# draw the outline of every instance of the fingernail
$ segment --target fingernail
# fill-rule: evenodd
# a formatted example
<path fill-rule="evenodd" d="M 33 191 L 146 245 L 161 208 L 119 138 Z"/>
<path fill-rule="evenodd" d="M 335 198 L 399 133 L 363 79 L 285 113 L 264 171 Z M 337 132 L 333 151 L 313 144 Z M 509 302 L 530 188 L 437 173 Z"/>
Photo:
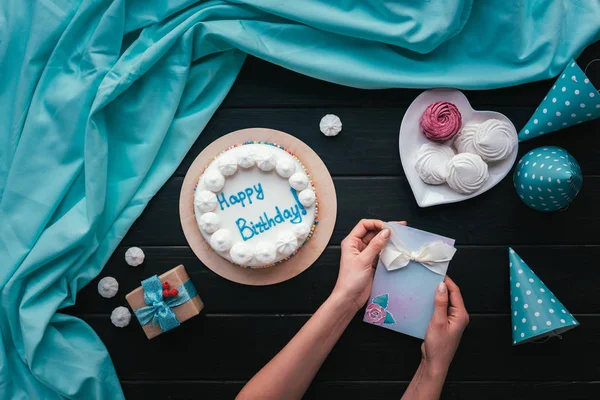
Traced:
<path fill-rule="evenodd" d="M 439 293 L 446 293 L 447 287 L 446 289 L 446 284 L 443 282 L 442 282 L 438 285 L 437 289 Z"/>
<path fill-rule="evenodd" d="M 381 236 L 383 239 L 387 239 L 390 235 L 390 231 L 389 229 L 385 229 L 381 232 Z"/>

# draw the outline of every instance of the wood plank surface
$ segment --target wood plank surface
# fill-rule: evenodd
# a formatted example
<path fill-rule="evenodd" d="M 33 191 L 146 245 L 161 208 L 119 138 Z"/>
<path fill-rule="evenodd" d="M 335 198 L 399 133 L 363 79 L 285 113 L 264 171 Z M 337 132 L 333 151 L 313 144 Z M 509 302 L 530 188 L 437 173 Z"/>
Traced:
<path fill-rule="evenodd" d="M 201 378 L 207 380 L 247 380 L 272 358 L 298 331 L 310 315 L 220 314 L 206 315 L 202 313 L 199 317 L 192 318 L 174 330 L 149 341 L 135 323 L 124 329 L 113 327 L 108 315 L 82 315 L 84 319 L 102 338 L 110 353 L 120 378 L 126 380 L 185 380 Z M 596 315 L 575 315 L 582 325 L 564 334 L 562 339 L 556 338 L 542 344 L 529 344 L 513 347 L 510 327 L 510 315 L 493 316 L 476 314 L 471 316 L 471 322 L 464 335 L 448 376 L 448 380 L 473 381 L 596 381 L 598 376 L 600 345 L 597 334 L 600 329 L 600 318 Z M 420 340 L 362 322 L 360 313 L 350 324 L 316 376 L 321 380 L 411 380 L 420 359 Z M 156 360 L 195 360 L 191 362 L 172 363 L 167 367 Z M 283 292 L 273 302 L 288 294 Z"/>
<path fill-rule="evenodd" d="M 125 294 L 139 286 L 141 281 L 149 276 L 161 273 L 181 263 L 185 265 L 188 272 L 206 306 L 205 313 L 212 314 L 239 313 L 313 313 L 328 296 L 333 288 L 338 274 L 340 251 L 339 247 L 329 247 L 315 264 L 298 277 L 274 286 L 254 287 L 237 284 L 223 279 L 202 265 L 188 247 L 143 247 L 147 262 L 136 268 L 128 266 L 124 260 L 125 247 L 119 247 L 98 278 L 78 293 L 76 305 L 70 309 L 69 313 L 109 313 L 124 302 Z M 600 280 L 600 268 L 593 267 L 589 260 L 600 259 L 600 246 L 523 246 L 514 248 L 529 264 L 544 282 L 572 313 L 586 314 L 600 313 L 600 297 L 597 290 L 597 284 Z M 459 246 L 456 255 L 449 268 L 449 275 L 460 285 L 468 310 L 472 313 L 509 314 L 510 310 L 508 279 L 508 252 L 506 246 Z M 98 280 L 105 276 L 114 276 L 119 282 L 119 293 L 113 299 L 101 299 L 96 290 Z M 508 324 L 499 328 L 503 330 L 511 330 Z"/>
<path fill-rule="evenodd" d="M 558 399 L 585 400 L 594 399 L 600 392 L 600 383 L 594 382 L 511 382 L 450 382 L 446 383 L 442 395 L 441 400 L 509 400 Z M 156 398 L 174 400 L 226 398 L 233 399 L 246 382 L 244 381 L 125 381 L 121 383 L 127 398 L 145 399 Z M 313 383 L 305 396 L 305 400 L 332 399 L 361 399 L 378 400 L 399 399 L 408 385 L 408 382 L 390 381 L 344 381 L 324 382 L 318 381 Z"/>

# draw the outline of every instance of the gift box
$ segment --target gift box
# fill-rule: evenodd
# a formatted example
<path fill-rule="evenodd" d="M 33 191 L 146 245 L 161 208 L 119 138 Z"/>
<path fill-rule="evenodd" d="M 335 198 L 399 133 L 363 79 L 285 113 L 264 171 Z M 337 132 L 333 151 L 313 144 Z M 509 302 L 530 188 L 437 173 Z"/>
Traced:
<path fill-rule="evenodd" d="M 435 292 L 439 284 L 444 280 L 449 263 L 456 251 L 453 239 L 394 223 L 384 224 L 391 232 L 390 239 L 382 251 L 377 265 L 371 293 L 365 312 L 364 322 L 383 327 L 412 336 L 423 339 L 433 313 Z"/>
<path fill-rule="evenodd" d="M 155 275 L 143 281 L 141 286 L 126 295 L 126 299 L 141 325 L 148 339 L 152 339 L 162 333 L 175 328 L 187 320 L 199 314 L 204 306 L 183 265 L 179 265 L 159 276 Z"/>

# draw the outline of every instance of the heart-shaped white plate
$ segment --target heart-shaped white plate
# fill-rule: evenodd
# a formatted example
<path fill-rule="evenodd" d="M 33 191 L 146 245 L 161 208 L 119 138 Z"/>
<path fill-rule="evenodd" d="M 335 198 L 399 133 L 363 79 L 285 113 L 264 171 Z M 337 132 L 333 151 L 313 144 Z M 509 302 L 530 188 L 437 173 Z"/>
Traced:
<path fill-rule="evenodd" d="M 460 194 L 451 189 L 447 184 L 439 185 L 429 185 L 422 182 L 415 169 L 416 155 L 421 145 L 430 141 L 422 133 L 420 129 L 420 119 L 427 106 L 438 101 L 450 102 L 456 105 L 461 113 L 463 126 L 470 123 L 481 123 L 489 119 L 498 119 L 513 124 L 507 117 L 500 113 L 492 111 L 480 111 L 474 110 L 463 93 L 454 89 L 432 89 L 422 93 L 411 103 L 402 121 L 399 137 L 399 148 L 402 165 L 418 205 L 424 207 L 457 202 L 478 196 L 495 186 L 508 174 L 516 159 L 518 151 L 518 144 L 506 159 L 488 164 L 489 178 L 479 190 L 469 195 Z"/>

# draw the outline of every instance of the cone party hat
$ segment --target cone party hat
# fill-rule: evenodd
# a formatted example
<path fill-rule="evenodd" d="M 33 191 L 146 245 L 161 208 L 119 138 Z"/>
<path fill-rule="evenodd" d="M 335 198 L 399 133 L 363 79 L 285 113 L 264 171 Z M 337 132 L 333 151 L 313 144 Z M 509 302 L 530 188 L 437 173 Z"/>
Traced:
<path fill-rule="evenodd" d="M 600 117 L 600 94 L 585 74 L 573 59 L 571 59 L 529 121 L 519 133 L 519 141 L 524 141 L 571 126 Z"/>
<path fill-rule="evenodd" d="M 513 249 L 509 248 L 509 259 L 512 327 L 513 346 L 548 337 L 557 336 L 566 331 L 578 326 L 578 322 L 566 308 L 553 294 Z"/>

